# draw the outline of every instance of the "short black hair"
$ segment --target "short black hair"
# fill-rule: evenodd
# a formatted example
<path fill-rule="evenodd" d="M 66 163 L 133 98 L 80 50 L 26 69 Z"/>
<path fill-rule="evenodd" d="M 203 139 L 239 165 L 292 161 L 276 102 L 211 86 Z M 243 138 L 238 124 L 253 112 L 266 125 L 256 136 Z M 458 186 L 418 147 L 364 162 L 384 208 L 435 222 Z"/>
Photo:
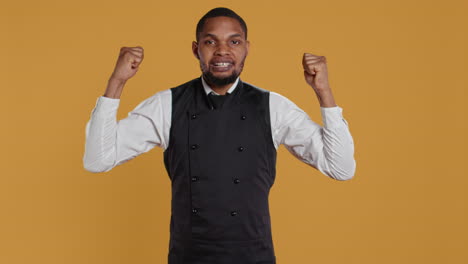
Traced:
<path fill-rule="evenodd" d="M 245 39 L 247 39 L 247 26 L 244 20 L 236 13 L 232 10 L 228 8 L 222 7 L 218 7 L 212 9 L 205 14 L 199 21 L 196 28 L 196 38 L 197 42 L 199 40 L 199 36 L 203 29 L 206 19 L 214 17 L 223 16 L 230 17 L 235 19 L 238 20 L 245 34 Z"/>

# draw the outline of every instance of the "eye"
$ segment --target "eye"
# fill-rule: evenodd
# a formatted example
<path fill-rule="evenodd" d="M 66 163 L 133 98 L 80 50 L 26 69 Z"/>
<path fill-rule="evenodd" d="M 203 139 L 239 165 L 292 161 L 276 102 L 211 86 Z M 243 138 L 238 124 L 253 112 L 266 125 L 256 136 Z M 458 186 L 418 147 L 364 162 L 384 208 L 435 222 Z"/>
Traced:
<path fill-rule="evenodd" d="M 215 41 L 211 40 L 207 40 L 206 39 L 205 44 L 211 44 Z"/>
<path fill-rule="evenodd" d="M 238 40 L 232 40 L 232 43 L 238 45 L 236 44 L 240 44 L 240 41 Z"/>

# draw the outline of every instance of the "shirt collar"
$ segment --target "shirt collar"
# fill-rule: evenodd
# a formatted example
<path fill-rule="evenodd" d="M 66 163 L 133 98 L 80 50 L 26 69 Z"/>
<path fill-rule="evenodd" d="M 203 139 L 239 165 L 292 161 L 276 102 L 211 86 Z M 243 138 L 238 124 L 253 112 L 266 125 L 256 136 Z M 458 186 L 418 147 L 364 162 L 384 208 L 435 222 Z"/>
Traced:
<path fill-rule="evenodd" d="M 217 93 L 213 90 L 211 88 L 205 81 L 203 77 L 201 76 L 203 86 L 206 94 L 209 95 L 211 91 L 212 92 L 217 95 L 220 95 Z M 238 83 L 239 79 L 239 77 L 238 76 L 236 80 L 233 84 L 228 90 L 227 93 L 231 94 L 236 87 Z"/>

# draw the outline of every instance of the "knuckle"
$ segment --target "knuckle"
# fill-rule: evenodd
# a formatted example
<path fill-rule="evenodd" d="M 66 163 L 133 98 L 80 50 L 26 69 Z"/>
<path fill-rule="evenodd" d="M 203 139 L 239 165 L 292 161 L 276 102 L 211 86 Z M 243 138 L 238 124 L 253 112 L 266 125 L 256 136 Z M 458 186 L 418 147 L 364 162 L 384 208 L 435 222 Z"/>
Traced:
<path fill-rule="evenodd" d="M 129 59 L 133 58 L 133 56 L 130 52 L 126 52 L 123 56 L 127 59 Z"/>

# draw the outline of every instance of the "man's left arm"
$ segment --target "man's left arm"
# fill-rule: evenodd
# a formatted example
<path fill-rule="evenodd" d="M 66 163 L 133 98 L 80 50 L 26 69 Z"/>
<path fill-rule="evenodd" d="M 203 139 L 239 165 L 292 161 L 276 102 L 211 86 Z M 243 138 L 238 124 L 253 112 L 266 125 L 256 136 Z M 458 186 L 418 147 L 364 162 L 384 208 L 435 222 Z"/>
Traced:
<path fill-rule="evenodd" d="M 347 121 L 342 117 L 342 108 L 336 105 L 328 81 L 328 75 L 326 65 L 326 60 L 324 56 L 318 56 L 306 53 L 303 58 L 304 74 L 305 80 L 314 90 L 319 101 L 324 126 L 322 127 L 310 119 L 308 115 L 294 103 L 285 97 L 273 92 L 270 96 L 272 119 L 273 136 L 276 147 L 282 144 L 295 156 L 302 161 L 316 168 L 324 174 L 336 180 L 349 180 L 355 175 L 356 163 L 354 159 L 354 146 L 353 139 L 350 133 Z"/>

